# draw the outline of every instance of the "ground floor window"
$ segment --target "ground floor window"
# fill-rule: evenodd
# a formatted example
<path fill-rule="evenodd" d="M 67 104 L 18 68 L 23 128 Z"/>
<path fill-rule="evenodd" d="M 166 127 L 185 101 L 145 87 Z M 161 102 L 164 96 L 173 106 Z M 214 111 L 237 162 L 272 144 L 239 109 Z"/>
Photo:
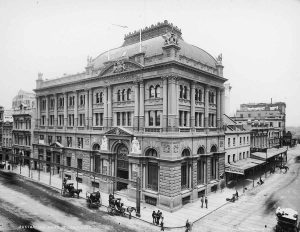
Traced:
<path fill-rule="evenodd" d="M 153 163 L 149 162 L 148 165 L 148 183 L 147 188 L 155 191 L 158 191 L 158 165 L 157 163 Z"/>
<path fill-rule="evenodd" d="M 183 163 L 181 166 L 181 189 L 183 190 L 188 188 L 188 165 L 187 163 Z"/>
<path fill-rule="evenodd" d="M 202 160 L 198 160 L 197 163 L 197 184 L 203 184 L 204 182 L 204 162 Z"/>

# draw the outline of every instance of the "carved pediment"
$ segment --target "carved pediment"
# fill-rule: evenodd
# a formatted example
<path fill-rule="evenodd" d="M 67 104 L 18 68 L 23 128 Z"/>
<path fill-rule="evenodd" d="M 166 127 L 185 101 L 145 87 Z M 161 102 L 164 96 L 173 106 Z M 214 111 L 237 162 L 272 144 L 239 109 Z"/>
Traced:
<path fill-rule="evenodd" d="M 130 131 L 124 128 L 120 127 L 116 127 L 106 132 L 105 135 L 109 135 L 107 136 L 111 135 L 124 136 L 133 136 L 133 133 Z"/>
<path fill-rule="evenodd" d="M 53 143 L 49 146 L 52 148 L 63 148 L 64 146 L 60 143 L 56 141 L 56 142 Z"/>
<path fill-rule="evenodd" d="M 100 76 L 116 74 L 126 72 L 138 70 L 142 68 L 143 66 L 136 62 L 127 60 L 115 60 L 117 61 L 113 61 L 107 62 L 107 64 L 105 68 L 104 68 L 100 74 Z"/>

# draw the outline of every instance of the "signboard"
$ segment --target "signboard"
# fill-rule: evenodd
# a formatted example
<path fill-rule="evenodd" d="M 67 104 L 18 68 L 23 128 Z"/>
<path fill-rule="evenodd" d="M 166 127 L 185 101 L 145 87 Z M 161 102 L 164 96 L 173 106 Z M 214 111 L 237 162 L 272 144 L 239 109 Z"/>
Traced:
<path fill-rule="evenodd" d="M 238 174 L 240 175 L 244 175 L 244 170 L 238 167 L 229 166 L 225 166 L 225 172 Z"/>

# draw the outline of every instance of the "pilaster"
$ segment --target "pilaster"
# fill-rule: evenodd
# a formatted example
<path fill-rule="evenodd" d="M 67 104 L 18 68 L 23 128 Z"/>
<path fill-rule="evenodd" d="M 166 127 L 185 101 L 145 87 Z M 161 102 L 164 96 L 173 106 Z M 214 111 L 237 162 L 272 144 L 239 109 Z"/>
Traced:
<path fill-rule="evenodd" d="M 139 107 L 140 105 L 139 110 L 139 130 L 142 131 L 144 130 L 145 123 L 144 122 L 144 85 L 143 81 L 141 81 L 139 86 L 140 86 L 139 98 L 140 102 Z"/>
<path fill-rule="evenodd" d="M 78 90 L 74 91 L 75 95 L 74 102 L 74 126 L 77 127 L 78 125 L 78 91 L 76 91 Z"/>
<path fill-rule="evenodd" d="M 107 92 L 108 96 L 107 101 L 107 105 L 108 121 L 108 126 L 109 128 L 112 127 L 112 86 L 110 86 L 112 85 L 108 86 L 108 90 Z"/>
<path fill-rule="evenodd" d="M 49 124 L 49 105 L 48 107 L 49 103 L 49 96 L 47 96 L 49 95 L 45 96 L 46 102 L 46 121 L 45 126 L 48 126 Z"/>
<path fill-rule="evenodd" d="M 191 101 L 190 100 L 191 104 L 190 106 L 191 108 L 190 122 L 190 126 L 193 130 L 195 127 L 195 83 L 194 80 L 191 84 L 191 97 L 190 95 Z"/>
<path fill-rule="evenodd" d="M 163 115 L 162 113 L 163 118 L 162 123 L 162 127 L 163 131 L 167 131 L 168 129 L 168 98 L 168 77 L 166 76 L 164 76 L 162 77 L 163 81 Z"/>
<path fill-rule="evenodd" d="M 64 92 L 64 127 L 66 130 L 67 126 L 67 116 L 68 118 L 67 111 L 67 106 L 68 100 L 67 102 L 68 98 L 67 100 L 68 97 L 67 92 Z"/>
<path fill-rule="evenodd" d="M 88 103 L 88 99 L 89 95 L 88 94 L 89 90 L 87 88 L 85 91 L 85 106 L 84 104 L 85 108 L 85 128 L 88 129 L 88 122 L 89 116 Z"/>
<path fill-rule="evenodd" d="M 223 116 L 225 112 L 225 89 L 223 86 L 220 90 L 220 104 L 221 102 L 220 112 L 221 116 L 220 114 L 220 126 L 223 127 Z"/>
<path fill-rule="evenodd" d="M 108 100 L 107 102 L 108 93 L 107 95 L 108 87 L 107 85 L 104 90 L 104 94 L 103 98 L 104 102 L 103 100 L 104 106 L 104 123 L 103 121 L 104 128 L 107 128 L 108 126 L 108 106 L 107 104 Z"/>
<path fill-rule="evenodd" d="M 92 118 L 93 114 L 92 116 L 93 110 L 93 91 L 91 88 L 89 91 L 89 97 L 88 102 L 89 106 L 87 107 L 89 107 L 88 122 L 88 127 L 91 128 L 92 128 L 93 124 L 92 120 L 93 116 Z"/>
<path fill-rule="evenodd" d="M 58 103 L 57 105 L 58 100 L 56 99 L 58 99 L 58 95 L 56 92 L 54 95 L 54 126 L 57 127 L 58 123 L 58 118 L 57 120 L 58 113 L 58 108 L 57 110 L 58 106 L 57 108 Z"/>
<path fill-rule="evenodd" d="M 207 85 L 205 88 L 205 106 L 204 121 L 204 127 L 207 128 L 209 127 L 209 120 L 208 122 L 209 118 L 209 88 L 211 88 Z"/>
<path fill-rule="evenodd" d="M 138 131 L 139 127 L 139 83 L 140 82 L 136 81 L 134 83 L 134 93 L 135 97 L 134 108 L 134 114 L 133 127 L 135 131 Z"/>

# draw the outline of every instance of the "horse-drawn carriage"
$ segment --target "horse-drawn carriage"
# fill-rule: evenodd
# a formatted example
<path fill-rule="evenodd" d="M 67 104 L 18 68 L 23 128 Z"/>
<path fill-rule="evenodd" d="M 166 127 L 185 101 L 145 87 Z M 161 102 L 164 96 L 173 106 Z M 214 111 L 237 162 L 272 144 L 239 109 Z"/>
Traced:
<path fill-rule="evenodd" d="M 75 183 L 67 183 L 67 179 L 65 177 L 63 181 L 62 195 L 65 196 L 71 197 L 75 197 L 76 194 L 78 199 L 79 197 L 80 192 L 82 192 L 82 189 L 75 189 L 74 184 Z"/>
<path fill-rule="evenodd" d="M 121 202 L 121 198 L 114 198 L 114 196 L 115 195 L 111 194 L 109 196 L 109 206 L 107 208 L 108 213 L 112 215 L 118 215 L 125 216 L 125 214 L 126 210 L 129 214 L 129 218 L 131 218 L 131 215 L 132 211 L 136 211 L 136 209 L 135 208 L 130 206 L 128 207 L 124 206 L 124 203 Z"/>
<path fill-rule="evenodd" d="M 297 228 L 298 217 L 298 215 L 297 211 L 294 210 L 289 208 L 285 208 L 285 209 L 279 207 L 276 209 L 277 223 L 276 228 L 276 232 L 298 232 L 300 228 L 299 229 L 299 225 Z"/>
<path fill-rule="evenodd" d="M 101 195 L 99 191 L 91 193 L 90 192 L 86 192 L 86 200 L 89 208 L 99 208 L 102 204 Z"/>

